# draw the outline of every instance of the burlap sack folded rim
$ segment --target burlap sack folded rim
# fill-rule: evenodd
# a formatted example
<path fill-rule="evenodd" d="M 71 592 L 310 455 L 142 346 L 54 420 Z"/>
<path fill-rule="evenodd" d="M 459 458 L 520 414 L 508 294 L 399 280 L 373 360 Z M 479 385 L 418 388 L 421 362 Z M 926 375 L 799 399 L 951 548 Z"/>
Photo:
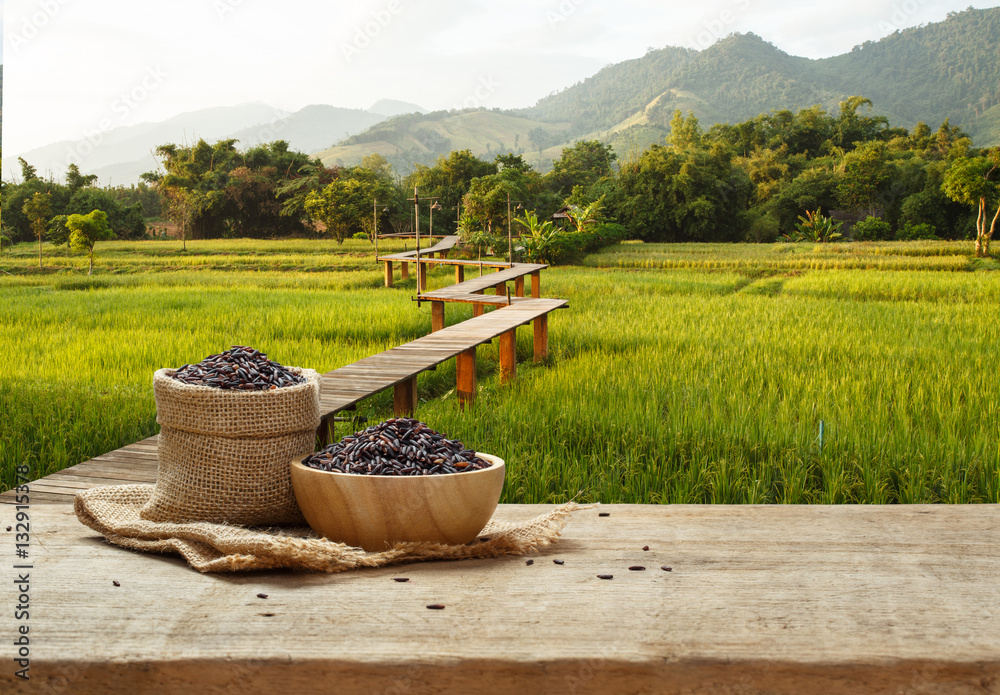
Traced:
<path fill-rule="evenodd" d="M 289 371 L 305 377 L 306 383 L 259 391 L 227 390 L 206 386 L 186 384 L 171 377 L 178 370 L 170 368 L 158 369 L 153 376 L 154 395 L 157 403 L 157 421 L 161 426 L 207 436 L 234 438 L 267 437 L 298 432 L 315 431 L 321 420 L 319 400 L 321 377 L 315 370 L 288 366 Z M 170 403 L 169 407 L 162 407 L 161 403 Z"/>
<path fill-rule="evenodd" d="M 308 528 L 252 528 L 206 522 L 177 523 L 148 521 L 140 518 L 139 511 L 148 501 L 154 485 L 124 485 L 93 488 L 76 493 L 74 508 L 79 521 L 102 535 L 112 544 L 139 551 L 180 554 L 198 572 L 230 572 L 275 569 L 290 569 L 332 573 L 355 569 L 430 560 L 463 559 L 480 559 L 531 554 L 557 541 L 572 512 L 595 506 L 566 503 L 532 519 L 517 523 L 491 520 L 480 534 L 480 539 L 466 545 L 451 545 L 436 543 L 399 543 L 381 552 L 369 552 L 325 539 Z"/>

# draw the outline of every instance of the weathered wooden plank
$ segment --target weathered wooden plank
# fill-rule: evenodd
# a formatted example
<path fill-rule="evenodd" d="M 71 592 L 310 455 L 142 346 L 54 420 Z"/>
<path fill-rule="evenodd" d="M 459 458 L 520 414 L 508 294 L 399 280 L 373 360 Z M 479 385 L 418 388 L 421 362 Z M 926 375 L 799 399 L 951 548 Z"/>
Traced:
<path fill-rule="evenodd" d="M 73 504 L 74 493 L 61 492 L 57 493 L 44 492 L 38 491 L 31 487 L 28 496 L 30 505 L 43 504 Z M 0 505 L 18 505 L 17 496 L 20 494 L 23 498 L 23 493 L 18 493 L 14 490 L 10 490 L 0 494 Z"/>
<path fill-rule="evenodd" d="M 16 679 L 13 668 L 0 670 L 0 691 L 13 693 L 66 692 L 83 695 L 112 692 L 256 694 L 261 693 L 344 693 L 578 693 L 751 693 L 792 694 L 995 693 L 1000 682 L 1000 624 L 995 603 L 1000 572 L 1000 510 L 996 505 L 751 507 L 610 505 L 573 516 L 560 542 L 538 554 L 530 567 L 522 558 L 412 564 L 328 576 L 284 571 L 219 576 L 194 573 L 179 558 L 128 551 L 107 543 L 59 505 L 32 508 L 31 603 L 42 608 L 44 629 L 31 644 L 31 681 Z M 500 506 L 498 519 L 526 519 L 550 507 Z M 0 632 L 18 634 L 13 609 L 0 615 Z M 0 525 L 14 524 L 14 507 L 3 505 Z M 0 658 L 13 662 L 13 638 L 4 641 Z"/>
<path fill-rule="evenodd" d="M 155 465 L 147 470 L 133 471 L 123 470 L 107 471 L 82 469 L 69 473 L 69 468 L 45 477 L 41 480 L 50 481 L 57 481 L 64 484 L 72 484 L 76 482 L 89 482 L 114 481 L 143 483 L 156 481 L 157 471 Z"/>

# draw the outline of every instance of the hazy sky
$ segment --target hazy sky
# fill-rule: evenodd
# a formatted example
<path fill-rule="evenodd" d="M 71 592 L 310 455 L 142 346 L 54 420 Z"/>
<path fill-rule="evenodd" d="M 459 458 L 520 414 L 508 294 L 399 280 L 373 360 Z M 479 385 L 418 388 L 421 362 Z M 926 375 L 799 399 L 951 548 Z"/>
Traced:
<path fill-rule="evenodd" d="M 533 105 L 538 99 L 588 77 L 607 64 L 642 56 L 649 47 L 684 46 L 702 49 L 731 32 L 754 32 L 791 54 L 816 58 L 844 53 L 865 40 L 875 40 L 900 28 L 943 20 L 948 12 L 965 9 L 970 0 L 842 0 L 838 2 L 806 3 L 789 0 L 704 0 L 684 3 L 643 0 L 229 0 L 4 0 L 4 155 L 9 156 L 59 140 L 78 139 L 99 128 L 163 120 L 185 111 L 258 100 L 289 112 L 313 103 L 365 109 L 381 98 L 403 99 L 432 110 L 474 106 L 507 108 Z M 975 7 L 997 6 L 995 2 L 972 2 Z"/>

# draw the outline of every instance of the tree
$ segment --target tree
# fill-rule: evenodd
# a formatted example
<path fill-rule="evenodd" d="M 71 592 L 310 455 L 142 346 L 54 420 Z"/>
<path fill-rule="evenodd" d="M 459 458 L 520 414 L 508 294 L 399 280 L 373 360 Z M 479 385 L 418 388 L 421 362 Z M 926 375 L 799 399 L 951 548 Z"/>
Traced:
<path fill-rule="evenodd" d="M 225 235 L 228 202 L 224 190 L 230 171 L 237 166 L 239 154 L 235 147 L 236 139 L 221 140 L 211 146 L 201 138 L 194 146 L 181 148 L 174 144 L 161 145 L 155 152 L 163 161 L 166 174 L 144 174 L 143 179 L 148 183 L 156 183 L 166 198 L 168 215 L 181 229 L 186 244 L 187 238 L 217 238 Z"/>
<path fill-rule="evenodd" d="M 71 232 L 67 226 L 68 215 L 56 215 L 50 220 L 47 232 L 47 236 L 50 242 L 56 246 L 66 245 L 67 257 L 69 257 Z"/>
<path fill-rule="evenodd" d="M 838 189 L 841 204 L 851 211 L 864 210 L 874 217 L 876 204 L 883 187 L 890 178 L 886 162 L 886 145 L 881 142 L 866 142 L 845 155 L 843 177 Z"/>
<path fill-rule="evenodd" d="M 142 239 L 146 234 L 147 229 L 141 204 L 137 203 L 130 205 L 125 204 L 109 190 L 95 187 L 87 186 L 76 190 L 65 209 L 65 214 L 86 214 L 95 209 L 103 210 L 107 215 L 109 226 L 119 239 Z M 84 179 L 89 177 L 80 177 Z"/>
<path fill-rule="evenodd" d="M 26 183 L 33 180 L 38 179 L 36 167 L 31 165 L 21 157 L 18 157 L 18 162 L 20 166 L 22 175 L 22 183 Z"/>
<path fill-rule="evenodd" d="M 675 150 L 680 151 L 701 147 L 703 143 L 703 134 L 696 116 L 689 111 L 687 118 L 683 117 L 680 110 L 675 110 L 670 125 L 670 133 L 667 137 L 667 141 Z"/>
<path fill-rule="evenodd" d="M 354 167 L 343 171 L 339 177 L 322 189 L 310 192 L 305 198 L 305 210 L 312 219 L 322 223 L 338 243 L 358 232 L 365 232 L 366 226 L 372 219 L 372 207 L 375 200 L 388 200 L 393 193 L 392 183 L 375 172 L 361 167 Z"/>
<path fill-rule="evenodd" d="M 94 248 L 97 241 L 114 239 L 115 235 L 107 224 L 107 214 L 100 210 L 94 210 L 86 215 L 74 214 L 67 217 L 66 226 L 70 232 L 70 244 L 73 249 L 88 252 L 89 264 L 88 276 L 92 274 Z"/>
<path fill-rule="evenodd" d="M 479 160 L 469 149 L 451 152 L 447 157 L 440 156 L 433 166 L 417 164 L 414 172 L 404 179 L 402 189 L 411 192 L 415 186 L 419 189 L 421 197 L 436 198 L 438 203 L 445 209 L 455 209 L 460 205 L 469 189 L 473 179 L 497 173 L 497 163 Z M 447 231 L 452 229 L 455 224 L 450 216 L 442 215 L 442 219 L 435 221 L 435 226 Z M 422 217 L 421 228 L 427 223 Z"/>
<path fill-rule="evenodd" d="M 38 240 L 38 252 L 39 268 L 42 268 L 42 242 L 46 232 L 46 227 L 50 214 L 51 198 L 51 194 L 47 193 L 36 192 L 30 199 L 24 202 L 23 207 L 23 211 L 30 221 L 31 228 Z"/>
<path fill-rule="evenodd" d="M 618 178 L 618 190 L 608 197 L 608 206 L 612 214 L 638 238 L 662 242 L 687 241 L 740 241 L 749 227 L 750 217 L 747 211 L 753 185 L 744 171 L 734 166 L 728 146 L 716 143 L 710 149 L 701 145 L 699 137 L 688 140 L 681 151 L 674 147 L 652 146 L 636 162 L 623 165 Z"/>
<path fill-rule="evenodd" d="M 941 188 L 949 198 L 965 205 L 971 205 L 977 208 L 976 229 L 976 257 L 985 257 L 989 255 L 989 247 L 1000 213 L 1000 153 L 1000 148 L 996 148 L 985 156 L 969 158 L 963 157 L 956 159 L 946 174 Z M 997 208 L 988 227 L 989 214 L 995 203 Z"/>
<path fill-rule="evenodd" d="M 499 230 L 505 230 L 512 220 L 508 219 L 508 210 L 513 216 L 513 209 L 519 204 L 523 204 L 528 196 L 529 178 L 521 169 L 509 168 L 494 174 L 473 179 L 464 200 L 463 221 L 468 228 L 484 229 L 491 237 Z"/>
<path fill-rule="evenodd" d="M 577 185 L 588 189 L 601 178 L 611 176 L 613 172 L 612 165 L 617 158 L 610 145 L 594 140 L 576 142 L 572 147 L 563 149 L 560 158 L 553 163 L 553 168 L 544 178 L 546 185 L 561 198 L 565 198 Z"/>
<path fill-rule="evenodd" d="M 76 163 L 69 164 L 66 176 L 66 184 L 72 194 L 84 187 L 92 186 L 97 182 L 98 178 L 97 174 L 82 175 Z"/>
<path fill-rule="evenodd" d="M 282 201 L 281 215 L 302 221 L 313 231 L 305 206 L 306 200 L 310 193 L 321 190 L 337 179 L 341 175 L 342 167 L 329 168 L 323 165 L 320 160 L 316 159 L 299 167 L 294 175 L 290 175 L 276 192 Z"/>

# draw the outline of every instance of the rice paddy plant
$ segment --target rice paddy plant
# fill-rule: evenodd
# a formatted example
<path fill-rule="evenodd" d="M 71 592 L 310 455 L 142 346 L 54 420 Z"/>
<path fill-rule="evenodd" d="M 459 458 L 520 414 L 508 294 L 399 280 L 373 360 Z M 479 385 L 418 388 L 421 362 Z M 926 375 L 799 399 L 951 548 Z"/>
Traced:
<path fill-rule="evenodd" d="M 593 267 L 653 269 L 742 270 L 782 270 L 786 271 L 868 269 L 879 270 L 925 270 L 946 271 L 969 270 L 972 266 L 973 242 L 862 242 L 823 244 L 798 243 L 758 244 L 623 244 L 586 257 L 582 264 Z"/>
<path fill-rule="evenodd" d="M 744 247 L 702 244 L 683 251 L 711 263 L 746 254 L 748 269 L 621 270 L 604 267 L 551 268 L 542 275 L 542 294 L 568 298 L 571 306 L 550 319 L 550 361 L 543 366 L 521 361 L 515 382 L 498 384 L 496 347 L 479 348 L 480 395 L 474 407 L 461 411 L 455 400 L 452 362 L 420 376 L 418 416 L 433 427 L 509 462 L 503 501 L 511 503 L 586 501 L 656 503 L 831 503 L 1000 502 L 1000 396 L 995 357 L 1000 331 L 992 315 L 1000 289 L 996 273 L 850 270 L 776 274 Z M 378 267 L 307 273 L 307 260 L 294 271 L 219 272 L 214 269 L 95 276 L 88 281 L 71 274 L 27 274 L 0 279 L 0 347 L 10 358 L 0 377 L 0 484 L 10 486 L 12 466 L 28 461 L 38 477 L 156 432 L 150 383 L 153 370 L 191 361 L 239 342 L 258 346 L 279 362 L 326 371 L 427 333 L 430 307 L 413 304 L 414 278 L 386 290 Z M 391 414 L 391 391 L 366 400 L 358 412 L 374 420 Z M 532 354 L 530 329 L 521 329 L 516 348 L 524 361 Z M 430 273 L 431 288 L 452 282 L 451 268 L 439 267 Z M 471 307 L 449 305 L 448 324 L 470 317 Z M 818 436 L 819 421 L 826 423 L 822 448 Z M 812 253 L 792 248 L 788 256 Z"/>

